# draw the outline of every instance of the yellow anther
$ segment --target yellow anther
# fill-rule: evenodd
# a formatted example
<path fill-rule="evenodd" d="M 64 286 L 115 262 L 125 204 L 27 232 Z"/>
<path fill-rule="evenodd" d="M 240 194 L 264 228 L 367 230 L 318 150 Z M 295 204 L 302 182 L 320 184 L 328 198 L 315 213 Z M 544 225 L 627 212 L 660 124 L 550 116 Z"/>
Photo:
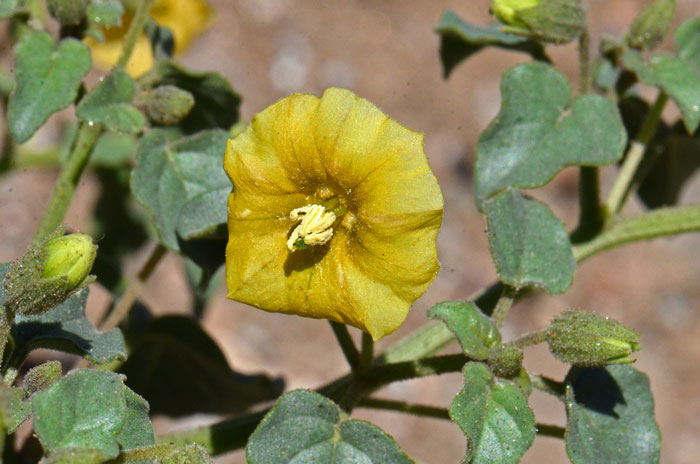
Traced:
<path fill-rule="evenodd" d="M 292 232 L 287 243 L 288 249 L 293 252 L 306 246 L 311 246 L 322 245 L 328 242 L 331 238 L 333 234 L 332 224 L 335 222 L 336 218 L 335 214 L 331 212 L 326 212 L 324 206 L 313 204 L 294 209 L 290 214 L 291 221 L 302 221 Z"/>

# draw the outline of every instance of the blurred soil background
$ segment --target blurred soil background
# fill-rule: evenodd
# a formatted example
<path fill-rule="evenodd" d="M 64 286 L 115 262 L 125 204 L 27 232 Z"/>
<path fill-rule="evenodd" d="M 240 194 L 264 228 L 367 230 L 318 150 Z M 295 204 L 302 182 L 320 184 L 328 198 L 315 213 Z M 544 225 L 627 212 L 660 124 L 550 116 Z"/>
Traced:
<path fill-rule="evenodd" d="M 471 23 L 489 24 L 488 0 L 439 1 L 363 0 L 330 1 L 274 0 L 210 0 L 216 14 L 210 29 L 192 45 L 181 60 L 194 69 L 221 71 L 243 97 L 242 121 L 294 91 L 319 94 L 329 86 L 345 87 L 372 101 L 398 122 L 425 133 L 426 152 L 442 188 L 445 201 L 444 221 L 438 240 L 441 272 L 426 294 L 416 302 L 403 328 L 379 342 L 378 352 L 426 321 L 425 311 L 438 301 L 465 298 L 497 277 L 488 251 L 484 222 L 473 204 L 472 171 L 477 138 L 500 108 L 499 77 L 504 70 L 529 58 L 524 55 L 488 48 L 461 65 L 444 81 L 439 58 L 439 37 L 433 32 L 443 11 L 449 7 Z M 534 295 L 513 307 L 504 327 L 505 339 L 545 326 L 552 316 L 568 308 L 581 308 L 606 314 L 640 331 L 643 348 L 634 367 L 648 373 L 656 400 L 656 416 L 663 435 L 662 463 L 696 464 L 700 453 L 700 284 L 700 234 L 626 246 L 582 263 L 571 289 L 562 296 Z M 244 373 L 262 372 L 285 379 L 288 389 L 316 387 L 344 373 L 347 367 L 327 322 L 266 313 L 225 299 L 223 287 L 206 310 L 204 325 L 224 351 L 232 367 Z M 0 178 L 0 263 L 22 256 L 43 213 L 57 172 L 25 169 Z M 410 457 L 421 463 L 458 463 L 465 452 L 465 439 L 459 428 L 451 422 L 359 409 L 352 416 L 371 420 L 393 436 Z M 141 299 L 154 313 L 191 313 L 191 302 L 179 257 L 170 255 L 160 264 Z M 394 384 L 378 395 L 446 407 L 462 386 L 461 373 Z M 649 0 L 589 0 L 589 18 L 594 47 L 603 34 L 620 35 Z M 528 192 L 547 203 L 571 230 L 577 219 L 577 169 L 567 169 L 545 188 Z M 100 188 L 94 176 L 86 173 L 66 221 L 73 230 L 89 231 L 89 220 Z M 525 463 L 567 463 L 563 441 L 539 436 L 524 458 Z M 531 371 L 562 379 L 568 368 L 552 358 L 544 345 L 527 350 L 525 364 Z M 566 417 L 562 403 L 536 391 L 529 400 L 539 422 L 563 425 Z M 578 70 L 575 45 L 547 48 L 559 68 L 576 83 Z M 699 0 L 679 0 L 674 25 L 700 12 Z M 184 422 L 155 421 L 161 432 L 217 420 L 209 415 Z M 108 299 L 106 292 L 93 284 L 88 310 L 95 318 Z M 700 201 L 700 180 L 696 175 L 683 190 L 681 203 Z M 130 275 L 134 275 L 151 246 L 127 258 Z M 50 126 L 29 143 L 53 142 L 56 135 Z M 242 451 L 217 458 L 218 463 L 244 463 Z M 602 169 L 603 193 L 611 185 L 615 168 Z M 640 201 L 633 197 L 625 212 L 641 211 Z M 665 116 L 670 120 L 677 117 L 670 103 Z M 6 36 L 0 50 L 6 55 L 9 47 Z M 662 48 L 670 49 L 673 41 L 667 40 Z"/>

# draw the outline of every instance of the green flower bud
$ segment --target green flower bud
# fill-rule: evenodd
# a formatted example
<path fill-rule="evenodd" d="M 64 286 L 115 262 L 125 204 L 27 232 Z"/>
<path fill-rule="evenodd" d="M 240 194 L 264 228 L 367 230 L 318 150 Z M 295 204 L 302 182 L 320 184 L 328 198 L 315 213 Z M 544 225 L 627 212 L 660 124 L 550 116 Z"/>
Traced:
<path fill-rule="evenodd" d="M 521 368 L 523 359 L 523 353 L 521 349 L 511 345 L 502 345 L 493 350 L 486 361 L 492 372 L 498 377 L 509 378 L 516 376 Z"/>
<path fill-rule="evenodd" d="M 180 121 L 189 114 L 195 103 L 194 98 L 190 92 L 171 85 L 164 85 L 156 88 L 151 91 L 146 98 L 146 110 L 148 115 L 156 124 L 165 125 L 174 125 Z"/>
<path fill-rule="evenodd" d="M 81 234 L 62 236 L 63 230 L 59 229 L 40 245 L 31 247 L 23 258 L 13 263 L 3 282 L 5 290 L 5 308 L 10 322 L 16 313 L 32 315 L 41 314 L 64 301 L 80 289 L 94 280 L 89 274 L 96 256 L 96 247 L 89 236 Z"/>
<path fill-rule="evenodd" d="M 506 25 L 505 31 L 531 36 L 540 40 L 556 43 L 566 43 L 578 37 L 583 29 L 585 22 L 585 9 L 580 0 L 492 0 L 491 12 L 502 22 Z"/>
<path fill-rule="evenodd" d="M 669 29 L 676 9 L 676 0 L 657 0 L 639 14 L 631 26 L 627 41 L 630 47 L 647 50 L 651 50 L 661 43 L 665 35 Z"/>
<path fill-rule="evenodd" d="M 47 5 L 50 13 L 62 26 L 69 25 L 76 25 L 80 24 L 85 16 L 90 0 L 47 0 Z"/>
<path fill-rule="evenodd" d="M 550 324 L 547 333 L 547 341 L 554 356 L 564 362 L 577 365 L 595 366 L 630 363 L 635 361 L 630 354 L 642 348 L 639 344 L 639 335 L 633 330 L 610 318 L 589 312 L 573 310 L 562 313 L 555 317 Z"/>
<path fill-rule="evenodd" d="M 65 236 L 57 237 L 46 242 L 44 246 L 45 258 L 41 279 L 65 278 L 66 290 L 71 291 L 79 286 L 88 276 L 96 256 L 96 248 L 90 236 L 83 234 L 73 234 Z"/>

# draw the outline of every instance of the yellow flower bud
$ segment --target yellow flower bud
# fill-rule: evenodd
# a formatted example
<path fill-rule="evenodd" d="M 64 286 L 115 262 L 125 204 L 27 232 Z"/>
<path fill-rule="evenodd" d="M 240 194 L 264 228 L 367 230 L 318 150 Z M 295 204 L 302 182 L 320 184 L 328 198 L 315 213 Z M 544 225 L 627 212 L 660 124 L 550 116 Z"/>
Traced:
<path fill-rule="evenodd" d="M 97 247 L 93 243 L 90 236 L 83 234 L 70 234 L 70 235 L 53 238 L 44 245 L 45 259 L 41 277 L 43 279 L 66 278 L 67 291 L 77 288 L 88 276 L 95 260 Z"/>

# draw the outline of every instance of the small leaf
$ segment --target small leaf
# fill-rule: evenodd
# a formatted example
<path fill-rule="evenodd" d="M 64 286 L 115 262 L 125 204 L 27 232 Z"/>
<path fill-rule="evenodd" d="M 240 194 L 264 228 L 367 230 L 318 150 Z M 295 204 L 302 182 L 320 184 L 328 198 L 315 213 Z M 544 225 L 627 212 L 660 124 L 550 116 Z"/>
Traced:
<path fill-rule="evenodd" d="M 676 30 L 674 38 L 676 43 L 676 48 L 679 58 L 688 62 L 694 63 L 700 69 L 700 17 L 696 17 L 690 19 L 685 22 Z"/>
<path fill-rule="evenodd" d="M 587 368 L 573 367 L 566 378 L 567 430 L 566 441 L 567 453 L 574 464 L 598 463 L 637 464 L 658 463 L 660 452 L 660 433 L 654 418 L 654 403 L 647 376 L 627 365 L 618 365 L 602 368 Z"/>
<path fill-rule="evenodd" d="M 161 60 L 156 62 L 153 70 L 139 81 L 142 87 L 150 88 L 162 85 L 171 85 L 189 92 L 194 97 L 195 103 L 188 115 L 180 124 L 185 133 L 190 134 L 204 130 L 218 128 L 227 130 L 238 121 L 241 98 L 234 90 L 228 80 L 220 74 L 215 72 L 196 72 L 182 67 L 172 61 L 166 60 Z"/>
<path fill-rule="evenodd" d="M 484 209 L 487 223 L 490 249 L 499 277 L 502 281 L 518 289 L 528 286 L 540 287 L 552 294 L 564 293 L 572 283 L 576 264 L 572 254 L 570 241 L 562 223 L 544 204 L 526 197 L 515 191 L 507 190 L 495 196 L 484 204 Z"/>
<path fill-rule="evenodd" d="M 46 389 L 58 381 L 62 375 L 62 367 L 60 361 L 48 361 L 29 370 L 24 377 L 23 386 L 24 396 L 28 397 L 35 393 Z"/>
<path fill-rule="evenodd" d="M 202 237 L 227 223 L 227 206 L 226 199 L 232 188 L 231 184 L 223 169 L 223 156 L 228 135 L 225 131 L 215 130 L 202 132 L 185 138 L 176 129 L 154 129 L 141 140 L 137 156 L 137 166 L 133 171 L 131 183 L 134 195 L 152 214 L 157 232 L 163 244 L 174 251 L 180 251 L 178 236 L 186 240 Z"/>
<path fill-rule="evenodd" d="M 413 462 L 404 454 L 391 437 L 374 425 L 364 421 L 345 418 L 336 404 L 317 393 L 304 390 L 296 390 L 282 396 L 273 408 L 264 418 L 251 436 L 246 448 L 246 456 L 249 464 L 274 464 L 297 463 L 334 464 L 407 464 Z"/>
<path fill-rule="evenodd" d="M 16 85 L 10 97 L 8 112 L 10 130 L 18 143 L 24 143 L 42 125 L 51 114 L 67 107 L 75 100 L 81 80 L 90 68 L 90 54 L 87 46 L 81 42 L 71 38 L 62 40 L 56 49 L 53 37 L 43 32 L 32 32 L 26 34 L 15 48 L 16 64 Z"/>
<path fill-rule="evenodd" d="M 232 371 L 224 355 L 218 346 L 194 319 L 182 316 L 163 316 L 152 321 L 141 340 L 135 343 L 128 359 L 119 370 L 126 375 L 128 385 L 147 399 L 154 414 L 163 414 L 176 417 L 200 413 L 230 414 L 243 412 L 253 404 L 277 398 L 283 392 L 283 382 L 261 375 L 249 376 Z M 212 386 L 216 386 L 217 395 L 212 395 Z"/>
<path fill-rule="evenodd" d="M 643 58 L 638 52 L 630 50 L 623 54 L 622 61 L 626 68 L 635 72 L 640 81 L 648 85 L 655 86 L 667 93 L 679 108 L 688 133 L 694 133 L 700 124 L 700 69 L 694 64 L 671 55 L 661 53 L 653 54 L 646 63 Z"/>
<path fill-rule="evenodd" d="M 146 120 L 144 115 L 130 103 L 134 92 L 134 84 L 130 76 L 120 68 L 115 68 L 112 72 L 97 84 L 80 102 L 76 109 L 76 117 L 87 122 L 103 124 L 107 130 L 124 132 L 133 134 L 139 132 L 145 124 Z"/>
<path fill-rule="evenodd" d="M 499 24 L 493 24 L 487 27 L 483 27 L 471 24 L 463 20 L 451 10 L 445 10 L 436 31 L 441 38 L 440 54 L 443 67 L 443 75 L 446 79 L 452 71 L 460 62 L 488 46 L 493 46 L 508 50 L 517 51 L 530 54 L 535 60 L 549 61 L 541 44 L 519 35 L 502 32 Z"/>
<path fill-rule="evenodd" d="M 20 4 L 19 0 L 0 0 L 0 19 L 7 19 L 18 13 L 25 11 L 27 11 L 22 8 L 20 8 Z"/>
<path fill-rule="evenodd" d="M 97 140 L 90 156 L 90 165 L 97 167 L 102 167 L 115 169 L 126 166 L 134 159 L 137 147 L 137 141 L 134 136 L 126 134 L 114 132 L 103 132 Z"/>
<path fill-rule="evenodd" d="M 39 464 L 101 464 L 108 460 L 104 453 L 96 449 L 84 448 L 65 448 L 57 450 L 46 457 L 42 458 L 39 462 Z"/>
<path fill-rule="evenodd" d="M 676 7 L 676 0 L 656 0 L 641 12 L 634 21 L 630 29 L 630 33 L 628 39 L 628 43 L 631 47 L 646 50 L 651 50 L 661 43 L 671 24 Z"/>
<path fill-rule="evenodd" d="M 49 389 L 35 394 L 32 402 L 35 431 L 44 449 L 50 452 L 64 448 L 92 448 L 98 450 L 109 458 L 114 458 L 120 453 L 120 449 L 126 450 L 134 448 L 136 443 L 142 446 L 154 444 L 153 430 L 149 425 L 142 427 L 144 421 L 148 422 L 147 407 L 143 401 L 124 386 L 122 377 L 112 372 L 87 369 L 80 369 L 70 373 Z"/>
<path fill-rule="evenodd" d="M 484 314 L 480 310 L 474 303 L 464 301 L 441 302 L 431 308 L 427 314 L 429 318 L 442 320 L 446 325 L 456 336 L 465 354 L 475 359 L 484 360 L 491 354 L 491 350 L 499 345 L 501 341 L 501 336 L 494 321 Z"/>
<path fill-rule="evenodd" d="M 115 26 L 121 26 L 121 17 L 124 12 L 124 8 L 122 4 L 119 0 L 95 0 L 87 7 L 87 18 L 92 23 L 107 28 Z"/>
<path fill-rule="evenodd" d="M 497 463 L 502 464 L 517 463 L 534 441 L 535 433 L 535 423 L 534 416 L 521 390 L 507 381 L 496 380 L 484 364 L 471 361 L 464 366 L 463 371 L 465 382 L 464 388 L 457 394 L 449 409 L 451 419 L 458 424 L 467 437 L 468 447 L 464 462 L 475 464 Z"/>
<path fill-rule="evenodd" d="M 31 405 L 30 401 L 24 401 L 24 393 L 22 389 L 8 386 L 3 383 L 0 386 L 0 411 L 2 414 L 2 421 L 6 433 L 14 433 L 18 427 L 30 417 L 31 413 Z"/>
<path fill-rule="evenodd" d="M 582 95 L 570 105 L 571 91 L 565 77 L 551 66 L 540 63 L 527 63 L 508 69 L 501 79 L 502 105 L 499 114 L 478 140 L 475 179 L 476 202 L 479 208 L 485 199 L 507 187 L 532 188 L 546 184 L 559 170 L 571 165 L 595 166 L 608 164 L 618 161 L 623 154 L 627 139 L 620 115 L 615 105 L 603 97 L 596 95 Z"/>

